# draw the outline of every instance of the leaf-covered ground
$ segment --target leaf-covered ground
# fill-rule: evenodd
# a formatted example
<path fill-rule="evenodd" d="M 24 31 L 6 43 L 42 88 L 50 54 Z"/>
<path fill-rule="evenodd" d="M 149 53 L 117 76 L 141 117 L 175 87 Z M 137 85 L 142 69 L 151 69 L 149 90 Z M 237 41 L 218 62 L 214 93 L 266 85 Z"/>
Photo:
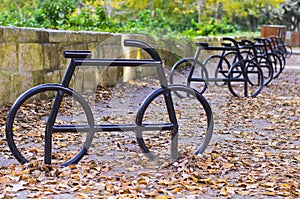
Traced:
<path fill-rule="evenodd" d="M 205 96 L 211 104 L 215 120 L 215 128 L 212 140 L 206 151 L 202 155 L 196 156 L 184 151 L 177 161 L 150 161 L 142 157 L 135 141 L 117 133 L 113 135 L 107 133 L 96 136 L 95 143 L 87 156 L 77 164 L 66 167 L 62 167 L 58 165 L 43 165 L 41 158 L 24 165 L 18 164 L 13 158 L 6 144 L 4 129 L 4 124 L 8 107 L 1 107 L 1 114 L 0 163 L 1 167 L 0 174 L 0 198 L 141 198 L 300 198 L 300 70 L 285 70 L 280 78 L 274 80 L 269 86 L 264 88 L 261 94 L 257 98 L 241 99 L 232 97 L 226 87 L 210 87 Z M 102 120 L 122 120 L 116 115 L 111 113 L 107 115 L 102 115 Z M 100 89 L 99 93 L 109 99 L 109 92 Z M 126 111 L 129 115 L 133 113 Z"/>

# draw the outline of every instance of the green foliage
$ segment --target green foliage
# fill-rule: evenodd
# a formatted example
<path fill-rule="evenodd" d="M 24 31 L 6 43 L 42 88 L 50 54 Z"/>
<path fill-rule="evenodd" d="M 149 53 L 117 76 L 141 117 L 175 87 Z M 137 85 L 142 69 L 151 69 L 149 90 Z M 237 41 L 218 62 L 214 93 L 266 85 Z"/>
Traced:
<path fill-rule="evenodd" d="M 238 30 L 238 29 L 236 26 L 228 24 L 226 19 L 224 18 L 221 20 L 212 19 L 206 23 L 201 23 L 198 31 L 199 35 L 205 36 L 208 35 L 215 35 L 219 34 L 232 33 Z"/>
<path fill-rule="evenodd" d="M 34 14 L 34 22 L 38 25 L 45 28 L 58 28 L 62 27 L 63 28 L 68 27 L 71 14 L 74 12 L 76 7 L 77 7 L 76 0 L 61 0 L 57 1 L 45 0 L 47 1 L 43 1 L 39 8 L 37 10 Z"/>
<path fill-rule="evenodd" d="M 198 24 L 197 22 L 193 21 L 192 24 L 194 24 L 194 28 L 187 30 L 184 31 L 184 34 L 188 35 L 199 36 L 220 35 L 219 34 L 235 33 L 234 32 L 238 31 L 238 27 L 233 25 L 228 24 L 227 20 L 224 18 L 221 20 L 211 19 L 211 20 L 204 23 Z"/>
<path fill-rule="evenodd" d="M 167 0 L 163 1 L 159 0 L 150 1 L 118 0 L 28 0 L 0 0 L 0 25 L 7 26 L 16 26 L 37 27 L 57 29 L 103 31 L 147 34 L 156 37 L 175 37 L 184 35 L 188 37 L 224 34 L 233 33 L 239 30 L 256 30 L 260 24 L 268 22 L 268 16 L 266 13 L 270 7 L 283 0 L 264 0 L 260 1 L 254 0 L 247 1 L 229 0 L 221 0 L 217 1 L 213 0 L 193 0 L 175 1 Z"/>
<path fill-rule="evenodd" d="M 5 26 L 30 26 L 29 20 L 30 21 L 32 17 L 31 14 L 31 9 L 30 9 L 26 7 L 21 8 L 15 4 L 11 2 L 10 2 L 6 4 L 6 7 L 2 7 L 0 10 L 1 11 L 0 18 L 0 25 Z"/>
<path fill-rule="evenodd" d="M 110 27 L 111 23 L 109 19 L 108 19 L 104 10 L 100 7 L 99 7 L 95 9 L 97 10 L 93 10 L 85 8 L 78 10 L 76 14 L 70 16 L 68 23 L 69 27 L 69 29 L 78 30 L 91 30 L 95 31 L 100 30 L 105 30 Z"/>
<path fill-rule="evenodd" d="M 119 30 L 121 32 L 140 33 L 144 33 L 162 35 L 162 36 L 168 34 L 168 32 L 171 32 L 171 25 L 172 25 L 163 15 L 162 10 L 158 9 L 153 10 L 155 11 L 149 10 L 143 10 L 138 13 L 136 19 L 130 20 L 125 23 L 122 23 L 122 25 Z"/>

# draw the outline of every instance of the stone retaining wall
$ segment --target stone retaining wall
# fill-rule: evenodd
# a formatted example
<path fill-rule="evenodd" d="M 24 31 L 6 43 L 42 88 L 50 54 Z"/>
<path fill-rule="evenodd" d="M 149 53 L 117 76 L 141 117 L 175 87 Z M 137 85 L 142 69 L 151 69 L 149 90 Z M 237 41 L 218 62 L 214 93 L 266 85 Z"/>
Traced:
<path fill-rule="evenodd" d="M 165 67 L 170 68 L 178 60 L 182 57 L 192 57 L 195 51 L 195 46 L 187 41 L 179 39 L 175 42 L 165 41 L 164 40 L 156 41 L 145 36 L 139 35 L 131 35 L 81 31 L 67 31 L 27 28 L 5 27 L 0 27 L 0 104 L 10 104 L 22 93 L 26 90 L 36 85 L 44 83 L 59 83 L 63 75 L 69 61 L 63 57 L 63 50 L 92 50 L 92 58 L 114 58 L 118 57 L 129 58 L 136 58 L 139 56 L 145 56 L 145 53 L 139 52 L 135 49 L 122 46 L 124 39 L 137 39 L 145 42 L 153 46 L 159 53 L 163 60 Z M 76 73 L 74 80 L 72 80 L 72 87 L 77 90 L 94 89 L 97 85 L 108 86 L 113 86 L 123 76 L 123 80 L 127 80 L 135 77 L 139 75 L 146 75 L 155 73 L 155 69 L 135 68 L 134 69 L 110 67 L 111 68 L 95 67 L 82 67 Z"/>

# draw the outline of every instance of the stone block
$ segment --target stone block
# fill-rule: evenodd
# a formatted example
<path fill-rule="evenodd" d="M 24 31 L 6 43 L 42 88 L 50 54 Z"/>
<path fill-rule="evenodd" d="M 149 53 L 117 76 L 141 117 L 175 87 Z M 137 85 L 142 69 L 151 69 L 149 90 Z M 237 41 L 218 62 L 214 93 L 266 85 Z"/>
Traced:
<path fill-rule="evenodd" d="M 56 30 L 47 30 L 48 34 L 49 42 L 52 43 L 66 43 L 68 42 L 68 38 L 71 33 L 70 31 Z"/>
<path fill-rule="evenodd" d="M 19 46 L 18 58 L 19 66 L 19 70 L 23 72 L 35 71 L 42 70 L 43 68 L 42 48 L 42 45 L 37 43 L 20 43 Z"/>
<path fill-rule="evenodd" d="M 85 38 L 84 34 L 83 34 L 79 31 L 74 31 L 56 30 L 47 30 L 48 36 L 48 42 L 53 43 L 83 43 L 85 42 Z"/>
<path fill-rule="evenodd" d="M 17 48 L 16 43 L 0 43 L 0 69 L 6 71 L 16 70 L 18 67 L 17 52 Z"/>
<path fill-rule="evenodd" d="M 59 67 L 59 69 L 65 69 L 70 60 L 65 58 L 64 58 L 63 54 L 64 56 L 64 50 L 73 50 L 71 49 L 64 44 L 57 44 L 57 50 L 56 55 L 58 59 Z"/>
<path fill-rule="evenodd" d="M 19 30 L 18 41 L 22 43 L 35 43 L 33 42 L 39 43 L 48 42 L 49 38 L 48 39 L 48 34 L 44 29 L 30 28 L 19 28 Z"/>
<path fill-rule="evenodd" d="M 108 45 L 116 45 L 121 46 L 122 44 L 122 34 L 111 34 L 107 35 L 102 35 L 100 39 L 101 39 L 100 41 L 98 40 L 99 45 L 100 43 L 103 44 L 101 43 Z"/>
<path fill-rule="evenodd" d="M 32 74 L 30 73 L 24 73 L 16 72 L 11 74 L 10 90 L 11 90 L 10 94 L 11 102 L 15 101 L 21 94 L 32 87 L 33 87 L 32 80 Z"/>
<path fill-rule="evenodd" d="M 0 26 L 0 42 L 3 42 L 4 41 L 3 34 L 3 27 Z"/>
<path fill-rule="evenodd" d="M 76 76 L 74 76 L 73 75 L 72 80 L 70 84 L 70 87 L 75 90 L 81 93 L 82 93 L 83 90 L 84 92 L 84 73 L 82 69 L 76 71 Z"/>
<path fill-rule="evenodd" d="M 38 84 L 42 84 L 44 83 L 45 75 L 44 76 L 45 72 L 41 70 L 36 70 L 38 71 L 32 71 L 32 76 L 31 74 L 32 78 L 32 82 L 33 86 L 40 85 Z"/>
<path fill-rule="evenodd" d="M 99 80 L 98 85 L 105 87 L 108 86 L 113 86 L 120 80 L 118 79 L 122 76 L 119 74 L 122 74 L 122 68 L 120 67 L 104 67 L 98 74 L 98 75 L 97 79 Z"/>
<path fill-rule="evenodd" d="M 156 68 L 154 67 L 139 67 L 138 69 L 139 73 L 139 76 L 142 77 L 152 76 L 157 74 Z"/>
<path fill-rule="evenodd" d="M 1 71 L 0 72 L 0 103 L 2 104 L 6 104 L 11 103 L 10 94 L 11 89 L 10 82 L 11 81 L 10 78 L 10 73 L 5 72 Z"/>
<path fill-rule="evenodd" d="M 72 84 L 73 89 L 79 92 L 84 92 L 90 90 L 95 90 L 97 86 L 96 75 L 96 73 L 98 69 L 94 67 L 86 67 L 83 69 L 79 69 L 76 73 L 76 77 L 75 75 Z"/>
<path fill-rule="evenodd" d="M 86 50 L 88 49 L 88 45 L 84 43 L 71 43 L 73 42 L 66 44 L 62 45 L 62 54 L 63 56 L 63 51 L 66 50 Z"/>
<path fill-rule="evenodd" d="M 43 69 L 46 70 L 51 71 L 55 70 L 59 68 L 59 61 L 60 55 L 57 53 L 59 53 L 58 48 L 59 48 L 57 44 L 45 43 L 46 44 L 42 44 L 43 50 Z"/>
<path fill-rule="evenodd" d="M 92 58 L 104 58 L 104 54 L 103 45 L 99 45 L 96 43 L 89 43 L 88 45 L 88 49 L 92 51 Z"/>
<path fill-rule="evenodd" d="M 2 36 L 0 37 L 0 41 L 3 42 L 16 42 L 18 40 L 19 28 L 11 27 L 0 27 L 1 28 Z"/>
<path fill-rule="evenodd" d="M 80 31 L 80 34 L 82 34 L 84 38 L 83 42 L 88 43 L 92 43 L 97 42 L 97 35 L 99 34 L 98 32 L 86 31 Z"/>
<path fill-rule="evenodd" d="M 63 72 L 65 71 L 57 70 L 56 71 L 52 71 L 47 73 L 44 73 L 44 83 L 60 83 L 62 79 L 62 72 Z"/>
<path fill-rule="evenodd" d="M 79 31 L 72 31 L 66 35 L 68 35 L 68 37 L 67 42 L 70 43 L 81 43 L 81 44 L 85 42 L 85 40 L 84 42 L 85 38 L 84 34 L 83 34 Z"/>
<path fill-rule="evenodd" d="M 105 32 L 101 32 L 101 33 L 96 34 L 97 39 L 96 41 L 99 45 L 108 44 L 109 44 L 111 37 L 114 37 L 114 34 Z"/>
<path fill-rule="evenodd" d="M 104 45 L 102 48 L 104 57 L 107 58 L 117 58 L 124 57 L 124 54 L 122 46 L 118 45 Z"/>

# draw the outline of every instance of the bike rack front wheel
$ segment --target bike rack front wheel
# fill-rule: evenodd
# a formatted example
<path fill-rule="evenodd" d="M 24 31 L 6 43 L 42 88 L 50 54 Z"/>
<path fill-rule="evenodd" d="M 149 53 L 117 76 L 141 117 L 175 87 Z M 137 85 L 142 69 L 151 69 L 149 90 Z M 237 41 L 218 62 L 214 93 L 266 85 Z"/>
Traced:
<path fill-rule="evenodd" d="M 260 67 L 264 75 L 264 86 L 268 85 L 271 81 L 273 79 L 274 73 L 273 67 L 271 61 L 265 56 L 257 56 L 252 59 L 252 60 L 257 63 Z M 255 69 L 254 67 L 253 69 Z"/>
<path fill-rule="evenodd" d="M 168 149 L 164 155 L 164 150 L 170 146 L 171 156 L 173 160 L 180 156 L 180 153 L 189 152 L 197 154 L 204 152 L 208 145 L 211 139 L 213 131 L 213 115 L 209 104 L 205 98 L 196 90 L 183 85 L 170 85 L 166 88 L 160 88 L 154 91 L 145 99 L 137 113 L 136 123 L 140 128 L 137 129 L 136 134 L 137 141 L 144 154 L 150 159 L 163 158 L 166 153 L 167 155 L 169 151 Z M 165 96 L 171 94 L 172 103 L 174 104 L 174 111 L 176 119 L 176 123 L 171 123 L 173 115 L 168 115 L 168 111 L 165 107 Z M 160 124 L 162 128 L 149 131 L 143 131 L 143 127 L 153 123 Z M 174 92 L 186 93 L 186 96 L 192 96 L 183 98 L 177 96 Z M 163 130 L 163 126 L 174 126 L 169 130 Z"/>
<path fill-rule="evenodd" d="M 239 97 L 255 97 L 260 93 L 263 88 L 264 80 L 263 72 L 260 67 L 257 63 L 251 60 L 241 60 L 233 65 L 229 71 L 228 80 L 228 87 L 230 91 L 234 96 Z"/>
<path fill-rule="evenodd" d="M 209 74 L 209 77 L 213 77 L 216 79 L 227 78 L 228 76 L 228 72 L 231 66 L 228 60 L 224 57 L 220 55 L 212 55 L 205 59 L 204 64 L 204 65 L 207 70 Z M 221 81 L 221 85 L 225 83 Z M 217 82 L 216 83 L 217 85 Z"/>

